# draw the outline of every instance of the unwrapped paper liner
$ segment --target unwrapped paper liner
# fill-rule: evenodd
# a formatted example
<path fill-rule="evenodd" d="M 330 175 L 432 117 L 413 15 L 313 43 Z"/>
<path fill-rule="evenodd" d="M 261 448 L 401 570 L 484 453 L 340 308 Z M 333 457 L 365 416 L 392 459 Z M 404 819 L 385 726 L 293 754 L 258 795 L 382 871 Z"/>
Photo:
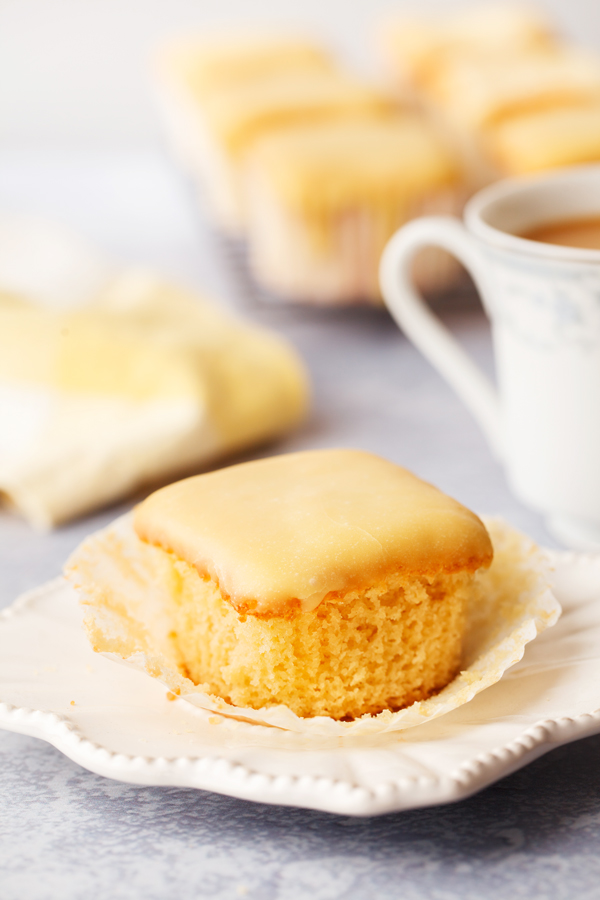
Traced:
<path fill-rule="evenodd" d="M 256 709 L 236 707 L 216 696 L 205 693 L 202 685 L 195 685 L 178 670 L 169 636 L 172 625 L 167 614 L 168 606 L 150 566 L 145 564 L 145 555 L 155 551 L 136 537 L 129 514 L 87 540 L 76 552 L 67 569 L 87 609 L 85 624 L 94 649 L 117 661 L 124 662 L 157 678 L 171 691 L 196 706 L 234 719 L 306 734 L 333 736 L 384 733 L 412 728 L 451 711 L 471 700 L 475 695 L 498 681 L 507 670 L 522 658 L 526 644 L 559 619 L 561 608 L 548 586 L 548 564 L 544 553 L 529 539 L 500 519 L 484 519 L 494 545 L 494 559 L 490 569 L 476 574 L 476 587 L 468 612 L 461 673 L 436 695 L 396 712 L 386 711 L 347 722 L 324 716 L 301 718 L 284 704 Z"/>

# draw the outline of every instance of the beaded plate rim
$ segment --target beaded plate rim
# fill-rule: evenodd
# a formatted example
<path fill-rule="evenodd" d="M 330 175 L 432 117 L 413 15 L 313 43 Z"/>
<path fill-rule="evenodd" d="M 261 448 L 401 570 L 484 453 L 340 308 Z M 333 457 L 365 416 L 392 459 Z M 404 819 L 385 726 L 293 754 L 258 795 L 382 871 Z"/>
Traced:
<path fill-rule="evenodd" d="M 92 740 L 65 715 L 39 708 L 29 708 L 15 705 L 0 696 L 0 728 L 39 738 L 49 743 L 76 763 L 97 774 L 125 782 L 158 786 L 174 786 L 207 790 L 257 802 L 294 806 L 347 815 L 370 816 L 419 807 L 455 802 L 468 797 L 560 745 L 600 732 L 600 708 L 574 716 L 564 715 L 542 719 L 527 727 L 518 736 L 491 750 L 475 753 L 455 767 L 449 775 L 408 776 L 385 780 L 371 789 L 351 781 L 301 773 L 268 775 L 217 755 L 190 755 L 167 758 L 159 755 L 131 756 L 111 750 L 98 741 Z M 31 614 L 33 602 L 68 589 L 60 577 L 24 594 L 0 613 L 0 626 L 10 618 Z M 551 551 L 551 560 L 564 571 L 586 565 L 596 571 L 600 599 L 600 555 Z"/>

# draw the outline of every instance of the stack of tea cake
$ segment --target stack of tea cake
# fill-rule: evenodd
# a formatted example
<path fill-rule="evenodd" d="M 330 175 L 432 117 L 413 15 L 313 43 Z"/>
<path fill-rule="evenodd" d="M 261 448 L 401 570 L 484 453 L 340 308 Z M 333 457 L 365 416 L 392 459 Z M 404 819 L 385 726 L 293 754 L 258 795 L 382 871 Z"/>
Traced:
<path fill-rule="evenodd" d="M 528 173 L 559 166 L 600 160 L 600 58 L 559 38 L 543 15 L 523 8 L 499 4 L 474 7 L 445 20 L 399 16 L 386 23 L 379 40 L 396 88 L 404 92 L 409 88 L 452 137 L 464 158 L 473 189 L 500 176 Z"/>
<path fill-rule="evenodd" d="M 207 202 L 217 226 L 228 234 L 246 239 L 251 268 L 258 282 L 278 299 L 325 304 L 379 302 L 378 261 L 386 241 L 401 224 L 424 211 L 459 211 L 464 195 L 463 179 L 454 150 L 421 111 L 347 72 L 327 51 L 310 42 L 291 38 L 247 37 L 236 39 L 181 41 L 165 47 L 158 61 L 157 79 L 164 118 L 175 154 L 193 178 Z M 422 285 L 436 286 L 445 282 L 454 270 L 440 251 L 422 262 L 419 279 Z"/>

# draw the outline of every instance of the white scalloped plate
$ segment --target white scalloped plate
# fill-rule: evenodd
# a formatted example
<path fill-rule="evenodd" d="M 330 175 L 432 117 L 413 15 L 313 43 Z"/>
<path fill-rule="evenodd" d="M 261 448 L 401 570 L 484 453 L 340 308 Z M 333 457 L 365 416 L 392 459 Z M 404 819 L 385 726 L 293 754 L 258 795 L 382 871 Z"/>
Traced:
<path fill-rule="evenodd" d="M 457 710 L 437 720 L 399 734 L 337 739 L 308 737 L 261 726 L 229 721 L 198 709 L 182 699 L 169 700 L 164 687 L 149 676 L 93 653 L 81 628 L 76 594 L 60 579 L 24 596 L 0 615 L 0 727 L 47 740 L 77 763 L 104 776 L 138 784 L 173 785 L 210 790 L 254 801 L 304 807 L 351 815 L 372 815 L 459 800 L 470 795 L 557 746 L 600 731 L 600 556 L 553 554 L 555 592 L 564 609 L 559 622 L 526 648 L 525 656 L 500 681 Z"/>

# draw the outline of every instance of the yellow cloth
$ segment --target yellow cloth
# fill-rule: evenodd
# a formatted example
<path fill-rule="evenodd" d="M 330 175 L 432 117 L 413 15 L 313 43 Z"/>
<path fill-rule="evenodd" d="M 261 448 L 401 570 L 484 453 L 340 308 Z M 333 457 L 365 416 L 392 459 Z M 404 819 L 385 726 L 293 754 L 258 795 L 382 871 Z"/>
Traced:
<path fill-rule="evenodd" d="M 230 318 L 210 305 L 141 271 L 121 275 L 91 304 L 71 311 L 53 311 L 10 298 L 0 301 L 0 413 L 4 422 L 0 438 L 0 491 L 34 523 L 45 528 L 122 496 L 145 482 L 167 477 L 282 433 L 300 422 L 307 405 L 307 380 L 302 364 L 282 339 Z"/>

